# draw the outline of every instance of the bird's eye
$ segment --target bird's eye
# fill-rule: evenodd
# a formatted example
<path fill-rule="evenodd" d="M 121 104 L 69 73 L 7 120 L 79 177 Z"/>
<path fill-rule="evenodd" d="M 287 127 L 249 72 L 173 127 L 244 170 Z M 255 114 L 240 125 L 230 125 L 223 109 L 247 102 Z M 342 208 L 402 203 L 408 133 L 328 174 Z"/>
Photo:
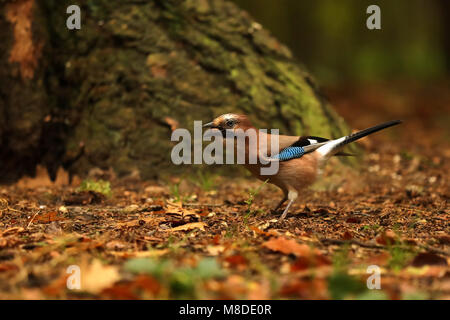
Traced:
<path fill-rule="evenodd" d="M 235 122 L 234 120 L 230 119 L 226 121 L 226 122 L 227 127 L 231 127 L 230 128 L 234 126 Z"/>

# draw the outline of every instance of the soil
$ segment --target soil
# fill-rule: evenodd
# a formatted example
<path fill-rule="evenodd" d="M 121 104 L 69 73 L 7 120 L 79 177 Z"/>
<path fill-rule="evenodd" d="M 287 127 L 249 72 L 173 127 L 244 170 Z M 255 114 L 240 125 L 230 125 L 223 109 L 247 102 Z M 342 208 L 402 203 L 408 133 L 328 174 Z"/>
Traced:
<path fill-rule="evenodd" d="M 401 118 L 404 124 L 366 138 L 359 143 L 362 151 L 355 166 L 347 166 L 334 159 L 327 166 L 322 180 L 301 195 L 284 221 L 278 222 L 279 212 L 270 211 L 282 197 L 281 191 L 247 176 L 237 177 L 218 176 L 213 169 L 205 168 L 204 174 L 194 177 L 172 177 L 159 181 L 141 181 L 136 174 L 119 180 L 110 171 L 92 170 L 89 178 L 111 181 L 111 196 L 93 190 L 80 191 L 78 178 L 69 184 L 64 172 L 59 172 L 57 182 L 52 182 L 41 169 L 35 178 L 23 179 L 14 185 L 0 186 L 0 299 L 163 299 L 172 298 L 212 299 L 450 299 L 449 179 L 450 137 L 449 127 L 450 95 L 448 83 L 424 87 L 410 82 L 329 88 L 326 93 L 336 109 L 354 129 L 361 129 L 384 121 Z M 380 290 L 368 290 L 367 283 L 377 284 L 371 276 L 377 273 L 368 269 L 372 264 L 380 274 Z M 80 273 L 80 289 L 69 289 L 68 281 L 77 285 L 76 272 L 68 266 L 78 266 Z"/>

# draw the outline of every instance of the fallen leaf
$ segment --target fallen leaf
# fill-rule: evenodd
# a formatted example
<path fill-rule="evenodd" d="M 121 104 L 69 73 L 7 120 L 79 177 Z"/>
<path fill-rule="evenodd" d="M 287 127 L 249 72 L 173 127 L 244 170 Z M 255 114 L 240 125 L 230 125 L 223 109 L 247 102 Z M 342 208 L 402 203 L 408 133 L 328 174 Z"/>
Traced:
<path fill-rule="evenodd" d="M 152 186 L 148 186 L 144 189 L 145 193 L 149 194 L 150 195 L 157 195 L 168 194 L 167 188 L 155 185 L 150 185 Z"/>
<path fill-rule="evenodd" d="M 311 299 L 311 297 L 315 297 L 317 299 L 324 299 L 329 298 L 328 296 L 327 283 L 325 279 L 319 277 L 315 277 L 311 280 L 295 279 L 292 281 L 286 283 L 281 287 L 280 292 L 283 295 L 297 298 L 306 299 Z"/>
<path fill-rule="evenodd" d="M 215 256 L 219 255 L 219 254 L 224 252 L 225 248 L 225 247 L 221 245 L 218 245 L 214 246 L 208 246 L 206 249 L 209 254 L 213 256 Z"/>
<path fill-rule="evenodd" d="M 434 265 L 447 266 L 447 262 L 446 259 L 436 254 L 430 252 L 426 252 L 424 253 L 420 253 L 415 257 L 411 263 L 412 266 L 417 267 L 421 267 L 427 265 Z"/>
<path fill-rule="evenodd" d="M 90 191 L 85 191 L 75 192 L 66 197 L 64 200 L 65 205 L 79 205 L 96 204 L 101 203 L 105 200 L 106 196 L 101 193 L 89 190 Z"/>
<path fill-rule="evenodd" d="M 40 222 L 43 223 L 49 223 L 51 222 L 64 220 L 65 218 L 58 214 L 58 212 L 54 211 L 49 211 L 51 212 L 44 213 L 39 215 L 35 217 L 34 221 Z"/>
<path fill-rule="evenodd" d="M 205 228 L 206 224 L 202 222 L 196 222 L 194 223 L 188 223 L 171 229 L 163 230 L 166 231 L 172 232 L 177 231 L 186 231 L 195 229 L 199 229 L 203 231 L 205 231 Z"/>
<path fill-rule="evenodd" d="M 113 241 L 108 242 L 105 247 L 110 250 L 119 250 L 124 249 L 127 245 L 127 244 L 121 241 L 115 240 L 111 240 Z"/>
<path fill-rule="evenodd" d="M 346 219 L 346 222 L 349 223 L 361 223 L 361 219 L 358 217 L 350 217 Z"/>
<path fill-rule="evenodd" d="M 270 284 L 268 280 L 263 280 L 263 282 L 262 283 L 254 282 L 250 282 L 248 285 L 248 291 L 249 289 L 248 295 L 248 299 L 251 300 L 269 300 L 271 295 L 270 294 L 270 288 L 271 290 Z"/>
<path fill-rule="evenodd" d="M 154 242 L 162 242 L 163 240 L 163 239 L 155 237 L 149 236 L 145 236 L 141 239 L 139 239 L 143 241 Z"/>
<path fill-rule="evenodd" d="M 161 290 L 161 286 L 158 281 L 154 278 L 148 275 L 139 275 L 135 278 L 134 283 L 135 287 L 141 288 L 147 292 L 152 294 L 156 294 Z"/>
<path fill-rule="evenodd" d="M 138 212 L 140 208 L 138 205 L 133 204 L 131 205 L 130 205 L 122 209 L 122 212 L 130 214 L 133 213 Z"/>
<path fill-rule="evenodd" d="M 161 289 L 161 286 L 157 280 L 150 276 L 146 275 L 138 275 L 134 280 L 126 283 L 118 283 L 111 287 L 103 290 L 102 293 L 112 299 L 125 299 L 129 300 L 131 299 L 135 300 L 140 298 L 136 293 L 139 291 L 143 291 L 151 295 L 152 297 L 159 293 Z"/>
<path fill-rule="evenodd" d="M 342 239 L 345 240 L 350 240 L 354 237 L 353 236 L 351 232 L 347 230 L 347 232 L 346 230 L 342 236 Z"/>
<path fill-rule="evenodd" d="M 180 215 L 183 217 L 192 216 L 199 217 L 200 215 L 195 211 L 191 209 L 188 209 L 183 207 L 181 202 L 174 203 L 172 202 L 168 202 L 167 205 L 166 214 L 171 215 Z"/>
<path fill-rule="evenodd" d="M 394 244 L 396 241 L 397 237 L 395 233 L 391 230 L 386 230 L 378 235 L 375 239 L 377 243 L 383 245 L 387 245 Z"/>
<path fill-rule="evenodd" d="M 167 249 L 163 249 L 159 250 L 139 251 L 130 252 L 116 251 L 112 251 L 108 252 L 108 253 L 121 258 L 137 258 L 156 257 L 161 256 L 165 254 L 170 250 Z"/>
<path fill-rule="evenodd" d="M 436 237 L 439 242 L 439 243 L 443 244 L 450 245 L 450 236 L 448 235 L 443 235 Z"/>
<path fill-rule="evenodd" d="M 17 233 L 21 233 L 25 231 L 25 229 L 21 227 L 13 227 L 8 229 L 4 231 L 3 230 L 2 237 L 3 237 Z"/>
<path fill-rule="evenodd" d="M 19 268 L 16 264 L 5 262 L 7 263 L 0 264 L 0 274 L 1 272 L 12 271 L 18 271 L 19 269 Z"/>
<path fill-rule="evenodd" d="M 66 291 L 67 287 L 67 280 L 70 275 L 65 273 L 64 274 L 53 281 L 47 286 L 42 289 L 45 294 L 49 296 L 56 296 L 60 295 Z"/>
<path fill-rule="evenodd" d="M 272 238 L 264 243 L 263 242 L 263 246 L 273 251 L 280 252 L 286 254 L 292 254 L 298 256 L 303 256 L 311 254 L 311 249 L 308 245 L 304 244 L 299 244 L 294 240 L 290 240 L 283 237 L 279 237 L 277 238 Z"/>
<path fill-rule="evenodd" d="M 102 291 L 102 294 L 106 296 L 110 299 L 114 299 L 119 300 L 117 299 L 128 300 L 136 300 L 140 298 L 134 293 L 134 287 L 132 283 L 128 283 L 124 284 L 120 283 L 116 283 L 111 287 L 107 288 Z"/>
<path fill-rule="evenodd" d="M 232 267 L 246 266 L 248 263 L 247 259 L 241 255 L 239 254 L 234 254 L 236 255 L 229 256 L 225 258 L 225 261 L 229 263 Z"/>
<path fill-rule="evenodd" d="M 81 269 L 81 289 L 88 292 L 95 293 L 99 293 L 103 290 L 111 286 L 120 279 L 120 275 L 116 266 L 108 266 L 103 264 L 98 260 L 94 260 L 91 264 Z"/>
<path fill-rule="evenodd" d="M 269 233 L 255 226 L 249 226 L 250 230 L 252 230 L 255 234 L 266 235 L 266 236 L 270 234 Z"/>

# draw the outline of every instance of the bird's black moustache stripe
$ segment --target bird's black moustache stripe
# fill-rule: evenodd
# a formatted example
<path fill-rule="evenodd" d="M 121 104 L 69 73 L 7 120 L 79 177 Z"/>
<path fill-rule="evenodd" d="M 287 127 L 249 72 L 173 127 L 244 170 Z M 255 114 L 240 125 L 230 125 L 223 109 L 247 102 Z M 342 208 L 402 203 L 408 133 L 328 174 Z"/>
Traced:
<path fill-rule="evenodd" d="M 219 125 L 220 126 L 213 126 L 210 128 L 215 129 L 216 129 L 220 131 L 224 139 L 225 137 L 226 139 L 226 129 Z"/>
<path fill-rule="evenodd" d="M 216 128 L 221 131 L 223 138 L 226 138 L 226 129 L 223 128 L 219 126 L 219 127 Z"/>

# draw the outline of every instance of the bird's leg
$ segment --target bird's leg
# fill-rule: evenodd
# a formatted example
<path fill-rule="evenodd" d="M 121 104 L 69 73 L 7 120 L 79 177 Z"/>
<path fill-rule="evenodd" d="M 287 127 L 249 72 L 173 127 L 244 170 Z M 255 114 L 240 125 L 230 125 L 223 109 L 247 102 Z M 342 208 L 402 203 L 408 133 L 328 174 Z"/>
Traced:
<path fill-rule="evenodd" d="M 297 199 L 298 193 L 295 191 L 289 191 L 288 193 L 288 197 L 289 201 L 279 220 L 280 221 L 284 220 L 284 219 L 286 216 L 290 207 L 295 200 Z"/>
<path fill-rule="evenodd" d="M 278 211 L 278 210 L 286 201 L 288 199 L 286 195 L 283 197 L 283 198 L 274 209 L 275 212 Z"/>
<path fill-rule="evenodd" d="M 294 200 L 290 200 L 287 205 L 281 216 L 279 220 L 280 221 L 284 220 L 284 219 L 286 216 L 290 207 Z"/>

